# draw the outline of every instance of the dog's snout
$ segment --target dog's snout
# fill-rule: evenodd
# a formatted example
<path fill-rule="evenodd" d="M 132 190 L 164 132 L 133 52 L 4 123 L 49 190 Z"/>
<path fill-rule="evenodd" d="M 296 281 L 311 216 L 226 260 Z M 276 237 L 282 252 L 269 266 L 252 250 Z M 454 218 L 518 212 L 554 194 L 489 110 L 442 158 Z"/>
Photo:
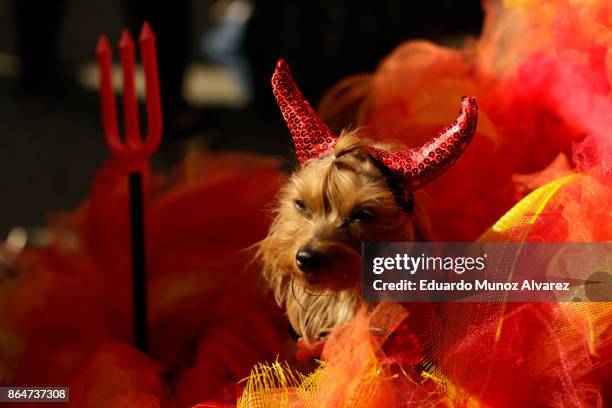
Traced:
<path fill-rule="evenodd" d="M 314 272 L 322 266 L 324 262 L 324 258 L 322 254 L 307 248 L 304 248 L 299 250 L 296 254 L 296 264 L 302 271 L 307 272 Z"/>

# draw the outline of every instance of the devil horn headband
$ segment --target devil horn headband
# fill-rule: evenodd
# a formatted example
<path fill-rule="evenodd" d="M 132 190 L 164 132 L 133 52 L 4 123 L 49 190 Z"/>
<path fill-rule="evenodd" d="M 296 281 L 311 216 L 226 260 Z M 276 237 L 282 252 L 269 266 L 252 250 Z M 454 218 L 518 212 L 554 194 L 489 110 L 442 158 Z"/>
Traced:
<path fill-rule="evenodd" d="M 292 77 L 290 69 L 286 61 L 281 59 L 277 64 L 272 79 L 272 86 L 274 95 L 287 125 L 292 135 L 298 160 L 303 163 L 309 160 L 321 157 L 335 146 L 337 138 L 333 133 L 320 119 L 297 87 Z"/>
<path fill-rule="evenodd" d="M 378 162 L 396 187 L 400 189 L 404 199 L 408 199 L 410 193 L 422 187 L 442 174 L 458 160 L 475 134 L 478 108 L 474 97 L 463 97 L 460 113 L 454 123 L 422 146 L 403 151 L 389 152 L 370 146 L 370 153 Z M 272 86 L 274 94 L 293 139 L 298 160 L 303 163 L 311 159 L 320 158 L 333 149 L 337 141 L 337 137 L 320 119 L 294 83 L 287 61 L 280 59 L 277 64 L 272 79 Z"/>

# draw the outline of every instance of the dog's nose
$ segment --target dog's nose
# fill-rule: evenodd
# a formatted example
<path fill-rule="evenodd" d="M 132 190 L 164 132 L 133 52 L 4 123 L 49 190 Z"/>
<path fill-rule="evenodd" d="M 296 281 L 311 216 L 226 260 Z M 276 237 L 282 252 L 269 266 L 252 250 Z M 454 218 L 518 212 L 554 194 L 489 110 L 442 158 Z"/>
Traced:
<path fill-rule="evenodd" d="M 296 263 L 299 268 L 305 272 L 312 272 L 319 268 L 323 265 L 324 260 L 322 254 L 309 249 L 300 249 L 296 255 Z"/>

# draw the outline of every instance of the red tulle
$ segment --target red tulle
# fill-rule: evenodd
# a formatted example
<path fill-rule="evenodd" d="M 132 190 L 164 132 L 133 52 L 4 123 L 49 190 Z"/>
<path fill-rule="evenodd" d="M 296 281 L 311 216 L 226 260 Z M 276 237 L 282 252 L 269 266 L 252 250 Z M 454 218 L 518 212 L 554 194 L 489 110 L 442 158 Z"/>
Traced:
<path fill-rule="evenodd" d="M 127 177 L 118 164 L 107 163 L 96 176 L 89 199 L 74 214 L 56 218 L 54 244 L 46 250 L 26 250 L 0 280 L 0 386 L 71 386 L 73 407 L 175 407 L 213 399 L 220 403 L 199 406 L 231 407 L 242 394 L 242 386 L 231 386 L 246 376 L 254 363 L 285 358 L 286 322 L 257 281 L 258 267 L 249 263 L 253 253 L 244 250 L 265 236 L 267 225 L 266 211 L 283 179 L 274 160 L 241 154 L 193 154 L 170 176 L 144 172 L 151 354 L 147 357 L 131 347 L 130 260 Z M 347 113 L 376 139 L 398 139 L 411 147 L 421 144 L 455 118 L 457 101 L 463 95 L 475 95 L 479 102 L 479 123 L 473 142 L 457 164 L 425 189 L 436 239 L 450 241 L 485 240 L 504 241 L 587 242 L 612 241 L 612 99 L 611 5 L 605 1 L 485 1 L 486 21 L 481 38 L 456 51 L 419 40 L 402 45 L 381 63 L 376 73 L 343 81 L 322 105 L 322 116 L 336 127 Z M 307 395 L 313 406 L 336 406 L 349 400 L 355 407 L 400 406 L 605 406 L 612 358 L 609 302 L 536 304 L 462 303 L 405 306 L 409 316 L 382 345 L 371 339 L 370 318 L 363 312 L 325 343 L 325 365 L 316 374 Z M 537 209 L 528 208 L 505 231 L 490 227 L 529 192 L 558 181 L 558 186 Z M 347 100 L 360 106 L 344 107 Z"/>
<path fill-rule="evenodd" d="M 147 259 L 149 283 L 149 316 L 151 359 L 131 348 L 131 285 L 127 177 L 121 167 L 110 161 L 96 176 L 89 200 L 74 214 L 56 218 L 55 243 L 48 251 L 25 251 L 17 261 L 15 276 L 1 290 L 0 330 L 4 334 L 2 358 L 9 363 L 0 370 L 0 383 L 14 385 L 75 386 L 77 406 L 174 406 L 186 406 L 218 396 L 225 385 L 245 378 L 254 362 L 277 357 L 288 334 L 281 312 L 265 294 L 257 269 L 251 262 L 253 251 L 247 249 L 266 235 L 267 209 L 278 190 L 282 177 L 275 160 L 252 155 L 220 154 L 193 154 L 171 175 L 167 177 L 145 172 L 145 202 Z"/>

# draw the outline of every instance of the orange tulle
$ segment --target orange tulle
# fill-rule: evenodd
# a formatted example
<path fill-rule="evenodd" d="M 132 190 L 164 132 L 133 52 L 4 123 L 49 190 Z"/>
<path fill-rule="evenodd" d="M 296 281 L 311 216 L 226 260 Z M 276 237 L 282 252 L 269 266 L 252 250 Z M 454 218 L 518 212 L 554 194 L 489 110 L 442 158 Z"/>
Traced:
<path fill-rule="evenodd" d="M 437 238 L 444 241 L 523 242 L 600 242 L 612 240 L 612 104 L 611 93 L 612 7 L 606 1 L 506 1 L 485 1 L 486 20 L 481 39 L 468 41 L 462 49 L 449 49 L 424 41 L 411 41 L 399 47 L 381 62 L 375 73 L 345 79 L 328 93 L 319 110 L 335 131 L 350 122 L 377 139 L 396 138 L 410 146 L 420 144 L 454 116 L 455 102 L 462 95 L 476 95 L 480 109 L 478 134 L 457 166 L 425 189 L 429 197 L 428 206 Z M 373 315 L 363 311 L 327 341 L 323 353 L 325 360 L 313 374 L 302 377 L 277 364 L 255 367 L 238 406 L 273 407 L 296 407 L 325 406 L 328 400 L 345 407 L 498 407 L 565 406 L 602 407 L 609 403 L 612 360 L 612 304 L 591 302 L 555 303 L 440 303 L 424 314 L 412 304 L 405 305 L 410 316 L 395 337 L 404 338 L 403 353 L 393 338 L 380 348 L 372 335 Z M 575 297 L 584 298 L 586 287 L 574 292 Z M 355 351 L 370 346 L 367 356 Z M 373 370 L 354 371 L 361 364 Z M 336 378 L 331 383 L 325 380 L 328 373 Z"/>
<path fill-rule="evenodd" d="M 478 40 L 468 40 L 462 49 L 449 49 L 424 41 L 410 41 L 400 46 L 381 62 L 375 73 L 346 79 L 330 90 L 318 109 L 335 130 L 348 124 L 359 127 L 375 139 L 396 139 L 410 146 L 421 144 L 454 117 L 458 98 L 463 95 L 476 95 L 479 106 L 479 123 L 476 137 L 462 159 L 444 176 L 425 188 L 436 238 L 441 241 L 474 240 L 528 191 L 515 182 L 514 175 L 539 172 L 562 153 L 569 157 L 573 168 L 608 177 L 611 151 L 612 105 L 611 93 L 612 11 L 608 1 L 511 1 L 484 1 L 486 17 L 482 35 Z M 606 169 L 595 169 L 602 163 L 608 163 Z"/>
<path fill-rule="evenodd" d="M 383 302 L 372 312 L 362 311 L 344 327 L 335 331 L 325 344 L 322 364 L 311 374 L 304 377 L 277 363 L 257 366 L 249 378 L 237 407 L 317 407 L 321 406 L 366 407 L 522 407 L 550 406 L 604 407 L 609 396 L 605 392 L 610 383 L 610 368 L 612 360 L 612 304 L 598 302 L 568 303 L 437 303 L 429 312 L 415 304 L 396 305 L 389 314 L 398 318 L 379 319 L 380 308 L 387 307 Z M 612 189 L 605 188 L 590 176 L 570 175 L 545 184 L 520 201 L 479 239 L 488 242 L 561 241 L 577 239 L 586 229 L 606 242 L 611 239 L 609 224 L 596 226 L 588 217 L 570 219 L 563 229 L 548 228 L 549 216 L 563 213 L 569 204 L 590 207 L 588 200 L 612 199 Z M 420 321 L 427 321 L 426 331 L 414 330 Z M 376 334 L 394 332 L 389 339 L 380 340 Z M 598 188 L 598 196 L 583 193 Z M 610 206 L 601 210 L 609 218 Z M 582 296 L 579 288 L 573 296 Z M 404 323 L 399 326 L 395 323 L 405 318 Z M 610 274 L 610 266 L 602 266 Z"/>
<path fill-rule="evenodd" d="M 610 303 L 587 302 L 532 304 L 476 303 L 373 305 L 330 336 L 323 350 L 323 362 L 309 375 L 283 363 L 287 329 L 281 313 L 259 284 L 250 246 L 265 236 L 268 220 L 265 214 L 283 179 L 275 160 L 254 155 L 193 153 L 172 173 L 164 176 L 147 169 L 144 176 L 151 352 L 148 357 L 131 347 L 131 299 L 128 189 L 126 173 L 117 163 L 108 162 L 97 174 L 89 197 L 75 213 L 53 218 L 53 244 L 45 250 L 27 249 L 0 277 L 0 386 L 71 386 L 73 407 L 186 407 L 206 400 L 199 407 L 428 407 L 605 406 L 611 388 L 612 335 Z M 411 147 L 423 142 L 454 118 L 461 95 L 476 95 L 481 111 L 475 140 L 457 165 L 425 189 L 436 239 L 449 241 L 524 242 L 595 242 L 612 240 L 612 5 L 603 0 L 488 0 L 483 3 L 487 16 L 481 37 L 456 50 L 423 41 L 409 41 L 383 60 L 374 74 L 345 79 L 329 93 L 319 109 L 334 131 L 348 123 L 364 128 L 374 139 L 398 139 Z"/>

